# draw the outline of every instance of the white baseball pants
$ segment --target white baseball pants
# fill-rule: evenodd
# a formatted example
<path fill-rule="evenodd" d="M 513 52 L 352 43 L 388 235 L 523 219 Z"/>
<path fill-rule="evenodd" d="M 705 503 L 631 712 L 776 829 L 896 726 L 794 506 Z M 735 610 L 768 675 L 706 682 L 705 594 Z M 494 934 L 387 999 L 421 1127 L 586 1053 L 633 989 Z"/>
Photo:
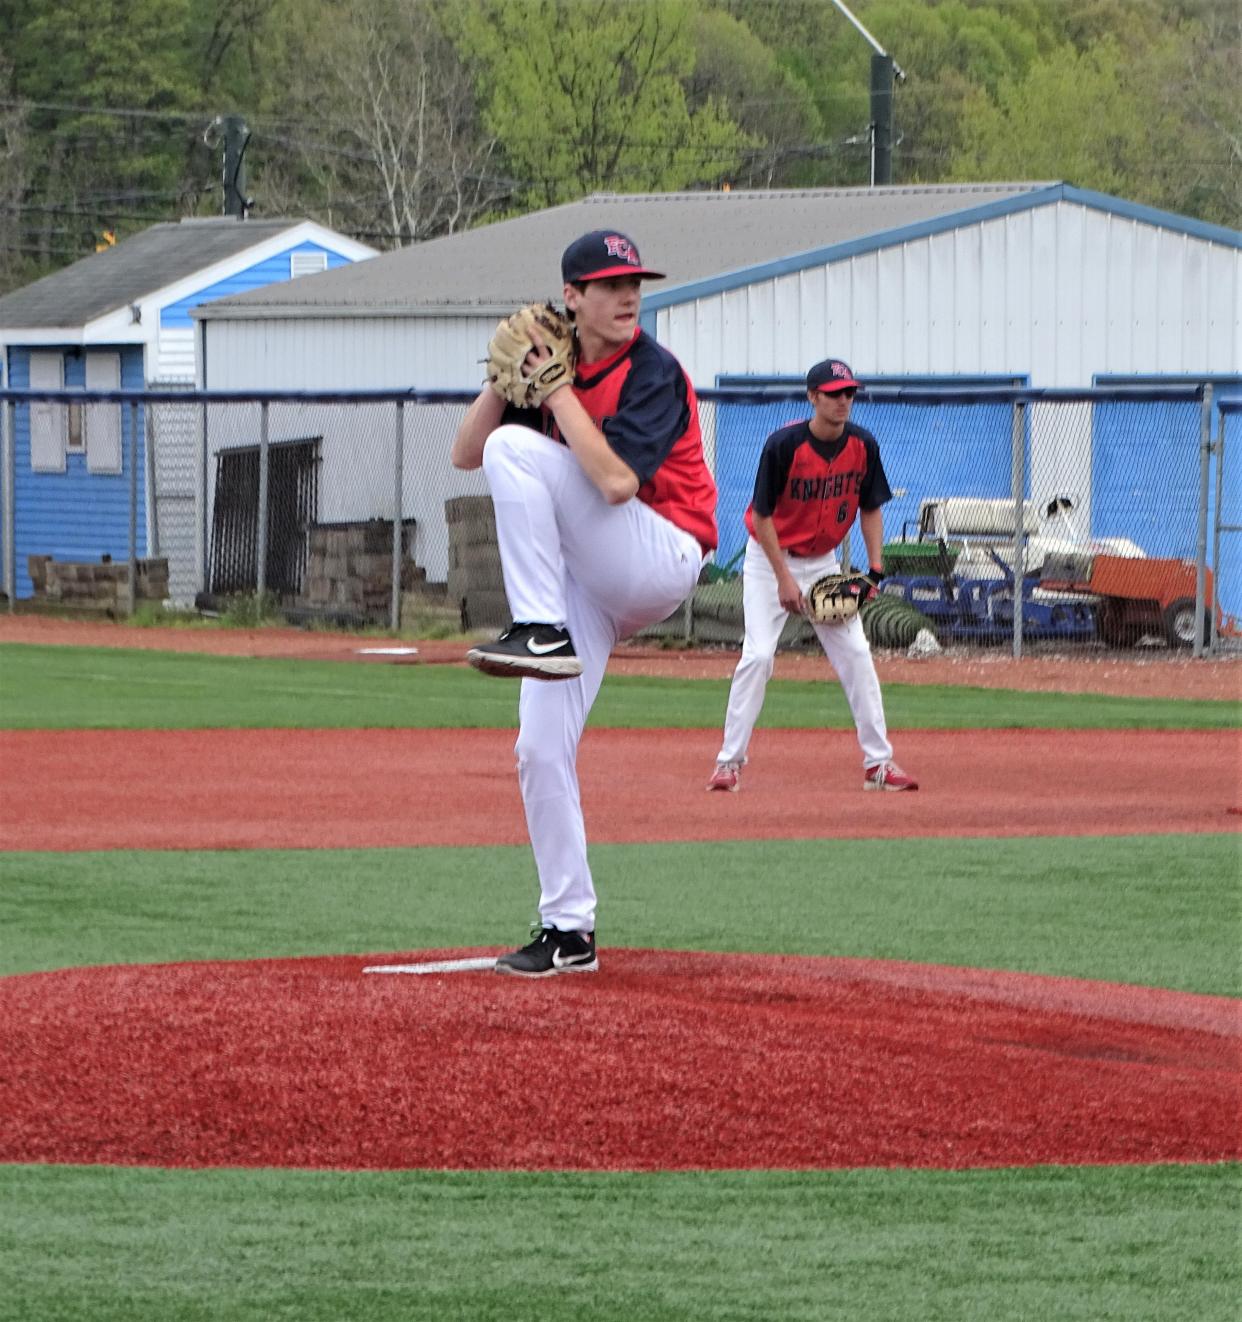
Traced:
<path fill-rule="evenodd" d="M 702 565 L 702 550 L 696 539 L 635 498 L 615 507 L 608 504 L 568 448 L 520 425 L 504 425 L 488 436 L 482 465 L 492 493 L 506 595 L 514 621 L 548 623 L 567 628 L 584 670 L 579 678 L 555 681 L 522 679 L 519 706 L 520 728 L 515 750 L 520 789 L 541 889 L 541 923 L 567 931 L 594 931 L 596 895 L 588 861 L 576 765 L 578 744 L 615 643 L 641 628 L 666 618 L 693 592 Z"/>
<path fill-rule="evenodd" d="M 717 761 L 745 762 L 752 731 L 761 711 L 779 639 L 789 614 L 780 604 L 776 576 L 764 551 L 754 538 L 748 539 L 743 568 L 743 595 L 745 634 L 742 655 L 733 675 L 726 714 L 723 742 Z M 841 624 L 814 624 L 814 630 L 843 687 L 855 723 L 864 769 L 891 760 L 893 750 L 888 739 L 880 686 L 861 621 L 858 617 Z M 788 557 L 791 572 L 803 593 L 820 576 L 841 570 L 836 551 L 813 558 Z"/>

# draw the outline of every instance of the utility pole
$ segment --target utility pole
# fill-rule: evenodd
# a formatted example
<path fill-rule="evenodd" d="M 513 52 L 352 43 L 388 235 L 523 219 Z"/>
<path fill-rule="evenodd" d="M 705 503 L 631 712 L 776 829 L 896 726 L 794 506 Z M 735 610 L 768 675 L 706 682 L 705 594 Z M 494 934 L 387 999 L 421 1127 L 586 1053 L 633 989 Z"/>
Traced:
<path fill-rule="evenodd" d="M 870 91 L 871 122 L 870 126 L 871 152 L 870 186 L 891 183 L 892 163 L 894 82 L 905 81 L 905 73 L 869 32 L 840 0 L 830 0 L 861 34 L 874 51 L 871 64 Z"/>
<path fill-rule="evenodd" d="M 890 55 L 876 53 L 871 58 L 870 100 L 871 114 L 871 185 L 892 183 L 892 170 L 893 103 L 895 63 Z"/>
<path fill-rule="evenodd" d="M 220 116 L 219 123 L 223 131 L 224 143 L 223 166 L 223 214 L 245 220 L 251 202 L 247 195 L 244 156 L 250 133 L 243 117 L 236 114 Z"/>

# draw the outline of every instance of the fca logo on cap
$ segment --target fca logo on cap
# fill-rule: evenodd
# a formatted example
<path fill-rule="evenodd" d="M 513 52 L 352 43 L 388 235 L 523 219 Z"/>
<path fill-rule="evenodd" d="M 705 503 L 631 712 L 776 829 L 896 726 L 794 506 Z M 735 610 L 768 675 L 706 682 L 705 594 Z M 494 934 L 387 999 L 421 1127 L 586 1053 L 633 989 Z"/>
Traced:
<path fill-rule="evenodd" d="M 610 256 L 617 257 L 631 265 L 639 265 L 639 259 L 637 251 L 629 241 L 622 236 L 614 235 L 605 237 L 605 246 Z"/>
<path fill-rule="evenodd" d="M 831 372 L 834 377 L 847 377 L 851 374 L 843 362 L 833 362 L 831 366 Z"/>

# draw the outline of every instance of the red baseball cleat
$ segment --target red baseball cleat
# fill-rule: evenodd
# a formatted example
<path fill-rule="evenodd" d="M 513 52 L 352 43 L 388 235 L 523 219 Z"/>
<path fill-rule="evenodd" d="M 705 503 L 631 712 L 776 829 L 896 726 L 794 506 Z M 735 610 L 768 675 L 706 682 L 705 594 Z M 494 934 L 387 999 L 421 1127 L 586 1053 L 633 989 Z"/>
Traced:
<path fill-rule="evenodd" d="M 739 787 L 739 777 L 741 764 L 737 762 L 723 762 L 717 764 L 711 777 L 706 786 L 707 791 L 723 791 L 736 792 Z"/>
<path fill-rule="evenodd" d="M 863 787 L 865 791 L 917 791 L 919 787 L 917 781 L 891 761 L 866 768 Z"/>

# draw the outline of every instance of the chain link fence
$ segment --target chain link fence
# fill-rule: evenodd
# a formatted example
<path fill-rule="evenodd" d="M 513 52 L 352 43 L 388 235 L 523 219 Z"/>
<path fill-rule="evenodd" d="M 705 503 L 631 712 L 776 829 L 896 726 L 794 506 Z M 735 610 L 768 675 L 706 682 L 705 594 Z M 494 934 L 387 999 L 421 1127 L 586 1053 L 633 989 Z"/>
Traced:
<path fill-rule="evenodd" d="M 1220 400 L 1217 431 L 1213 440 L 1210 470 L 1212 508 L 1209 523 L 1211 539 L 1208 563 L 1216 569 L 1216 591 L 1220 601 L 1223 621 L 1214 621 L 1213 645 L 1219 641 L 1237 648 L 1242 648 L 1242 576 L 1242 472 L 1239 468 L 1240 445 L 1242 441 L 1242 396 Z M 1218 623 L 1224 623 L 1223 637 L 1214 631 Z"/>
<path fill-rule="evenodd" d="M 138 392 L 0 392 L 4 425 L 4 588 L 11 609 L 27 601 L 133 610 L 143 597 L 214 611 L 245 595 L 269 603 L 290 621 L 435 633 L 495 631 L 508 623 L 491 504 L 482 472 L 459 473 L 447 462 L 451 438 L 473 395 L 457 392 L 397 392 L 230 394 L 169 390 Z M 873 388 L 859 397 L 852 416 L 877 436 L 894 498 L 885 508 L 885 590 L 863 617 L 876 646 L 907 647 L 923 633 L 941 646 L 1059 647 L 1173 647 L 1212 652 L 1242 643 L 1238 482 L 1225 462 L 1226 422 L 1237 433 L 1239 403 L 1213 407 L 1208 386 L 1064 391 L 979 388 L 917 390 Z M 741 565 L 747 539 L 743 522 L 763 441 L 771 431 L 808 413 L 801 390 L 703 390 L 700 411 L 705 444 L 719 489 L 720 544 L 690 601 L 647 633 L 655 640 L 738 644 L 742 636 Z M 91 471 L 81 453 L 47 454 L 68 410 L 83 407 L 114 412 L 121 462 L 110 472 Z M 805 622 L 791 619 L 783 642 L 794 646 L 813 640 Z M 861 566 L 866 556 L 856 527 L 842 558 Z"/>

